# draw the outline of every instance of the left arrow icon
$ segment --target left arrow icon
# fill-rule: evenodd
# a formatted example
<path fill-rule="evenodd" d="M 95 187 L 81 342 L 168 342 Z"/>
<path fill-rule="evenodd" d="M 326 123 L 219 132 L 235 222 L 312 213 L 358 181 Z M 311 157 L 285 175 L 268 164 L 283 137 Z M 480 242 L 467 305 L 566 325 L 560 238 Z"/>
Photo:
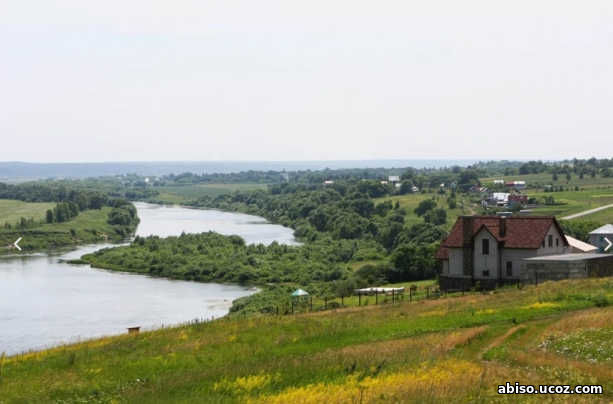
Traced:
<path fill-rule="evenodd" d="M 22 237 L 19 237 L 13 244 L 14 247 L 16 248 L 20 251 L 22 251 L 22 250 L 18 244 L 22 239 Z"/>

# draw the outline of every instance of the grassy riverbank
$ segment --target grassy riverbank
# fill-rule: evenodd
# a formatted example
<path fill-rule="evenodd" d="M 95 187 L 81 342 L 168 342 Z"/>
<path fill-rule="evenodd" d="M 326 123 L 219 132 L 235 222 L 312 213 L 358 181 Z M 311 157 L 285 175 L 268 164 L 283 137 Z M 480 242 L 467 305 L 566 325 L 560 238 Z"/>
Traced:
<path fill-rule="evenodd" d="M 47 250 L 60 247 L 108 241 L 117 242 L 123 240 L 127 236 L 133 233 L 137 226 L 137 222 L 125 225 L 109 224 L 109 215 L 113 208 L 106 206 L 99 209 L 94 209 L 83 211 L 77 216 L 68 221 L 60 223 L 41 223 L 22 229 L 14 229 L 0 228 L 0 246 L 12 244 L 19 237 L 23 237 L 19 247 L 28 252 Z M 0 253 L 11 251 L 3 248 Z"/>
<path fill-rule="evenodd" d="M 523 402 L 533 402 L 534 397 L 515 395 L 507 397 L 497 395 L 497 386 L 508 381 L 526 384 L 602 384 L 605 394 L 598 396 L 556 396 L 562 402 L 610 401 L 613 397 L 613 365 L 610 346 L 602 343 L 611 332 L 613 288 L 612 279 L 588 279 L 544 284 L 519 290 L 511 288 L 487 294 L 478 294 L 427 301 L 373 306 L 295 316 L 261 316 L 242 319 L 225 319 L 132 335 L 104 338 L 40 352 L 5 358 L 0 365 L 0 402 L 4 404 L 26 402 L 99 402 L 269 402 L 273 403 L 370 402 Z M 590 349 L 598 343 L 604 349 Z"/>

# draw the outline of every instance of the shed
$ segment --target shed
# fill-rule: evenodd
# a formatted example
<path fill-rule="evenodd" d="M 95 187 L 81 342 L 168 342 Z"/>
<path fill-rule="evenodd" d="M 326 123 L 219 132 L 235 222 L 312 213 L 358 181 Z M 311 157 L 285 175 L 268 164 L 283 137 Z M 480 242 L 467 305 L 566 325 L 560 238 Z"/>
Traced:
<path fill-rule="evenodd" d="M 578 253 L 574 254 L 568 254 L 544 256 L 529 258 L 523 260 L 524 266 L 522 269 L 522 279 L 533 281 L 557 280 L 573 278 L 600 277 L 613 275 L 613 254 L 589 253 Z"/>
<path fill-rule="evenodd" d="M 607 224 L 600 227 L 589 233 L 589 240 L 590 244 L 594 245 L 604 251 L 613 241 L 613 224 Z"/>

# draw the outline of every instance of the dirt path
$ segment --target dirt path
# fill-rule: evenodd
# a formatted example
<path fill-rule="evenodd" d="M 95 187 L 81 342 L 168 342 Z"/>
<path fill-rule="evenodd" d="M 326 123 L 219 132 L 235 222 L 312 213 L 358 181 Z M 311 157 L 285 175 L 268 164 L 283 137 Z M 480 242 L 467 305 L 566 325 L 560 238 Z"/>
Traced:
<path fill-rule="evenodd" d="M 573 219 L 587 215 L 598 212 L 599 211 L 611 208 L 613 208 L 613 204 L 609 204 L 611 205 L 607 205 L 592 209 L 588 210 L 561 218 L 563 220 L 569 220 Z"/>
<path fill-rule="evenodd" d="M 480 351 L 479 355 L 479 359 L 482 359 L 484 354 L 490 350 L 501 345 L 505 340 L 519 330 L 526 327 L 523 325 L 519 325 L 510 328 L 503 334 L 497 337 L 488 345 Z"/>

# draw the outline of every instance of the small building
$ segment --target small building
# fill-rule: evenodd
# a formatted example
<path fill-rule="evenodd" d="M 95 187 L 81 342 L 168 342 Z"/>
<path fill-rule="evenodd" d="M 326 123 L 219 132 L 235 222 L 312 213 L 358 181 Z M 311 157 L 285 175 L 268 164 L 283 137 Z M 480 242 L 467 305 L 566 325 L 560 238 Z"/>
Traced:
<path fill-rule="evenodd" d="M 523 278 L 522 265 L 524 259 L 541 256 L 566 254 L 570 248 L 561 226 L 553 216 L 514 216 L 510 217 L 486 216 L 461 216 L 455 223 L 449 235 L 442 243 L 435 256 L 441 263 L 441 270 L 439 280 L 441 290 L 468 289 L 479 282 L 482 287 L 492 288 L 501 283 L 516 281 Z"/>
<path fill-rule="evenodd" d="M 513 194 L 509 194 L 508 201 L 510 204 L 515 203 L 520 204 L 518 205 L 524 206 L 528 204 L 528 196 L 522 194 L 517 193 Z"/>
<path fill-rule="evenodd" d="M 489 204 L 497 206 L 506 206 L 508 203 L 510 194 L 508 193 L 499 192 L 495 192 L 493 193 L 492 193 L 488 201 L 488 205 Z"/>
<path fill-rule="evenodd" d="M 420 191 L 420 189 L 416 186 L 412 186 L 412 188 L 411 189 L 413 193 L 416 193 Z"/>
<path fill-rule="evenodd" d="M 607 224 L 600 227 L 589 233 L 589 243 L 604 251 L 608 251 L 613 252 L 613 247 L 608 248 L 611 243 L 613 243 L 613 224 Z"/>
<path fill-rule="evenodd" d="M 392 183 L 400 182 L 400 176 L 388 176 L 388 180 L 391 184 Z"/>
<path fill-rule="evenodd" d="M 571 253 L 581 253 L 596 252 L 598 251 L 598 247 L 592 245 L 582 241 L 566 235 L 566 238 L 569 244 Z"/>
<path fill-rule="evenodd" d="M 493 183 L 495 185 L 502 185 L 504 184 L 504 180 L 502 179 L 496 179 L 498 180 L 494 180 Z"/>
<path fill-rule="evenodd" d="M 334 181 L 332 180 L 326 180 L 322 183 L 325 185 L 333 185 L 334 183 Z"/>
<path fill-rule="evenodd" d="M 504 184 L 508 187 L 520 190 L 521 189 L 525 189 L 526 187 L 526 182 L 524 181 L 511 181 Z"/>
<path fill-rule="evenodd" d="M 578 278 L 612 276 L 613 274 L 613 254 L 589 253 L 579 253 L 577 254 L 567 254 L 528 258 L 524 260 L 524 271 L 522 275 L 522 279 L 529 282 L 537 283 L 548 280 L 557 280 Z"/>

